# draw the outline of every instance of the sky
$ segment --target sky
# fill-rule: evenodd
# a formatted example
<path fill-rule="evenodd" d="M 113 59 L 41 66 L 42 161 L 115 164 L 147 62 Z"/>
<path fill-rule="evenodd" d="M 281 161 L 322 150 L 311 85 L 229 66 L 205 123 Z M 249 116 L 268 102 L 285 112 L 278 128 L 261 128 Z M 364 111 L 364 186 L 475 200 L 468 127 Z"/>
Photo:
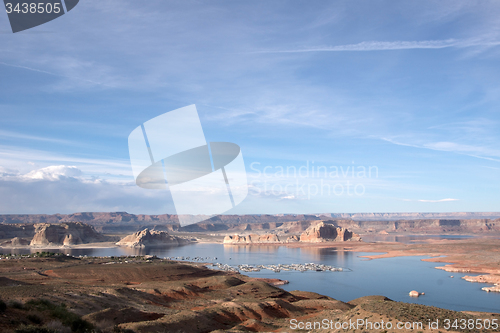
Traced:
<path fill-rule="evenodd" d="M 500 211 L 500 1 L 294 1 L 82 0 L 71 12 L 40 26 L 13 35 L 6 14 L 0 14 L 0 214 L 67 213 L 97 211 L 125 211 L 136 214 L 175 214 L 175 206 L 168 190 L 150 190 L 137 187 L 132 171 L 128 147 L 128 134 L 146 121 L 164 113 L 195 103 L 206 140 L 238 143 L 245 163 L 249 193 L 246 199 L 227 214 Z"/>

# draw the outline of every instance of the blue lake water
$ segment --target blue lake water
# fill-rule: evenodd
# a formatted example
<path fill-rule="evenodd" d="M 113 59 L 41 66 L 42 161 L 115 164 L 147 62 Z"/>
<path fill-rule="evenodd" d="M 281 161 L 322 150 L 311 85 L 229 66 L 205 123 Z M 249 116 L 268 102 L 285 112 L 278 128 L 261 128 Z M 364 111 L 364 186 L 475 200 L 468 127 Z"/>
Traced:
<path fill-rule="evenodd" d="M 402 235 L 392 234 L 385 235 L 379 234 L 375 234 L 371 235 L 370 234 L 362 236 L 363 241 L 368 242 L 396 242 L 409 244 L 410 243 L 420 242 L 428 240 L 462 240 L 475 237 L 471 235 L 429 235 L 425 234 L 421 235 L 408 235 L 400 234 Z"/>
<path fill-rule="evenodd" d="M 433 267 L 445 264 L 421 261 L 424 257 L 401 257 L 370 260 L 359 257 L 367 253 L 344 251 L 331 248 L 291 248 L 284 246 L 242 246 L 205 243 L 199 243 L 176 247 L 140 249 L 121 248 L 65 249 L 52 249 L 51 252 L 61 252 L 73 255 L 104 256 L 137 255 L 151 254 L 160 257 L 204 257 L 206 262 L 217 262 L 230 265 L 247 264 L 292 264 L 315 263 L 345 268 L 344 272 L 282 271 L 278 274 L 268 270 L 257 272 L 241 272 L 246 275 L 257 277 L 278 278 L 290 281 L 288 285 L 281 286 L 286 290 L 300 290 L 316 292 L 343 301 L 349 301 L 359 297 L 371 295 L 383 295 L 397 301 L 416 303 L 460 311 L 464 310 L 494 312 L 500 312 L 500 293 L 488 293 L 480 289 L 488 284 L 470 283 L 460 278 L 466 274 L 444 272 Z M 412 289 L 426 294 L 417 298 L 411 298 L 408 294 Z M 28 249 L 7 251 L 14 253 L 30 253 Z M 30 250 L 34 252 L 42 250 Z"/>

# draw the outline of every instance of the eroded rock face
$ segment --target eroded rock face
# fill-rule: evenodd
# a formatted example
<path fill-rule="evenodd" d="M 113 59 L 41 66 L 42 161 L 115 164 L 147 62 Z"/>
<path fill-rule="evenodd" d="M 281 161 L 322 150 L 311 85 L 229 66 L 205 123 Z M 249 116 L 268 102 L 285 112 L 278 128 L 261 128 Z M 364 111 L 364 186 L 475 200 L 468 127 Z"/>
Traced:
<path fill-rule="evenodd" d="M 115 244 L 117 245 L 138 248 L 159 246 L 172 245 L 178 245 L 187 244 L 193 241 L 187 239 L 171 235 L 164 231 L 160 231 L 150 230 L 146 228 L 131 235 L 125 237 Z"/>
<path fill-rule="evenodd" d="M 68 222 L 66 223 L 53 224 L 47 223 L 43 223 L 35 224 L 35 234 L 29 245 L 35 247 L 73 245 L 105 241 L 106 237 L 96 231 L 92 226 L 79 222 Z"/>
<path fill-rule="evenodd" d="M 337 227 L 334 225 L 321 221 L 307 228 L 306 231 L 299 236 L 294 235 L 290 236 L 285 239 L 281 239 L 277 234 L 267 234 L 259 235 L 255 234 L 245 235 L 231 235 L 225 236 L 223 243 L 226 244 L 242 244 L 280 243 L 303 242 L 316 242 L 339 241 L 357 241 L 361 240 L 360 236 L 352 232 L 345 228 Z"/>
<path fill-rule="evenodd" d="M 251 235 L 243 236 L 237 235 L 229 236 L 225 236 L 223 243 L 226 244 L 236 244 L 257 243 L 281 243 L 280 239 L 279 239 L 278 235 L 274 234 L 263 234 L 265 235 L 249 234 Z"/>
<path fill-rule="evenodd" d="M 6 247 L 25 247 L 29 245 L 30 243 L 31 242 L 27 239 L 18 237 L 15 237 L 10 240 L 2 243 L 1 242 L 1 246 Z"/>
<path fill-rule="evenodd" d="M 300 242 L 318 242 L 335 241 L 339 241 L 360 240 L 360 236 L 352 232 L 345 228 L 338 227 L 334 225 L 326 223 L 322 221 L 318 223 L 309 227 L 305 232 L 300 235 Z"/>

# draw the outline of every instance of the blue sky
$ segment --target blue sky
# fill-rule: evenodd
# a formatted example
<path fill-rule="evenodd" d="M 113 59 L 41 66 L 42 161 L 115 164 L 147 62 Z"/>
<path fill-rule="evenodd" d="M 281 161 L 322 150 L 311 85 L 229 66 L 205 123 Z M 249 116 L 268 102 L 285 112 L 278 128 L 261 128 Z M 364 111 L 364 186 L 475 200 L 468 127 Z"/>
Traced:
<path fill-rule="evenodd" d="M 0 15 L 0 213 L 68 213 L 80 211 L 124 211 L 148 214 L 175 213 L 168 191 L 145 190 L 135 186 L 128 154 L 127 137 L 134 128 L 157 115 L 195 103 L 208 141 L 229 141 L 241 146 L 251 190 L 246 200 L 228 213 L 298 213 L 499 211 L 500 177 L 500 3 L 493 1 L 421 1 L 417 2 L 377 1 L 195 1 L 83 0 L 70 13 L 41 26 L 12 35 L 6 13 Z M 311 175 L 318 166 L 339 174 Z M 310 172 L 299 175 L 279 172 L 301 168 Z M 372 175 L 356 173 L 371 168 Z"/>

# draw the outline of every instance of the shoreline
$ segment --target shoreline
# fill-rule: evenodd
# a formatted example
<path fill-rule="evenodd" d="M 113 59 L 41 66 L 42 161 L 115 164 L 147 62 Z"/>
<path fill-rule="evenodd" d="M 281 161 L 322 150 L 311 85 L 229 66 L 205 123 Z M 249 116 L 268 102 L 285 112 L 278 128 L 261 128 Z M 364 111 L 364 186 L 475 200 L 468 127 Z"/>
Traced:
<path fill-rule="evenodd" d="M 440 239 L 436 240 L 431 237 L 420 241 L 408 244 L 396 242 L 371 242 L 369 243 L 361 241 L 303 243 L 299 242 L 289 243 L 256 243 L 234 244 L 222 244 L 232 246 L 285 246 L 293 248 L 340 248 L 345 251 L 356 252 L 373 252 L 381 254 L 365 255 L 358 256 L 369 260 L 398 257 L 411 256 L 427 256 L 422 261 L 441 263 L 447 263 L 443 266 L 437 266 L 433 268 L 450 272 L 480 274 L 476 276 L 469 276 L 467 275 L 461 278 L 469 282 L 490 284 L 494 286 L 481 288 L 487 292 L 500 292 L 500 265 L 497 260 L 498 268 L 492 268 L 490 263 L 484 262 L 489 253 L 484 253 L 480 256 L 482 260 L 472 260 L 466 258 L 467 253 L 457 253 L 451 249 L 432 249 L 431 246 L 454 246 L 474 244 L 482 240 L 493 243 L 500 248 L 500 240 L 498 236 L 468 235 L 473 237 L 458 240 Z M 423 250 L 419 250 L 418 247 L 425 247 L 429 247 Z M 418 236 L 427 236 L 425 234 Z"/>
<path fill-rule="evenodd" d="M 95 243 L 90 243 L 71 245 L 62 245 L 56 246 L 58 245 L 36 246 L 0 246 L 0 249 L 24 249 L 35 250 L 39 249 L 40 250 L 73 249 L 80 249 L 103 248 L 110 248 L 121 247 L 113 242 L 97 242 Z"/>

